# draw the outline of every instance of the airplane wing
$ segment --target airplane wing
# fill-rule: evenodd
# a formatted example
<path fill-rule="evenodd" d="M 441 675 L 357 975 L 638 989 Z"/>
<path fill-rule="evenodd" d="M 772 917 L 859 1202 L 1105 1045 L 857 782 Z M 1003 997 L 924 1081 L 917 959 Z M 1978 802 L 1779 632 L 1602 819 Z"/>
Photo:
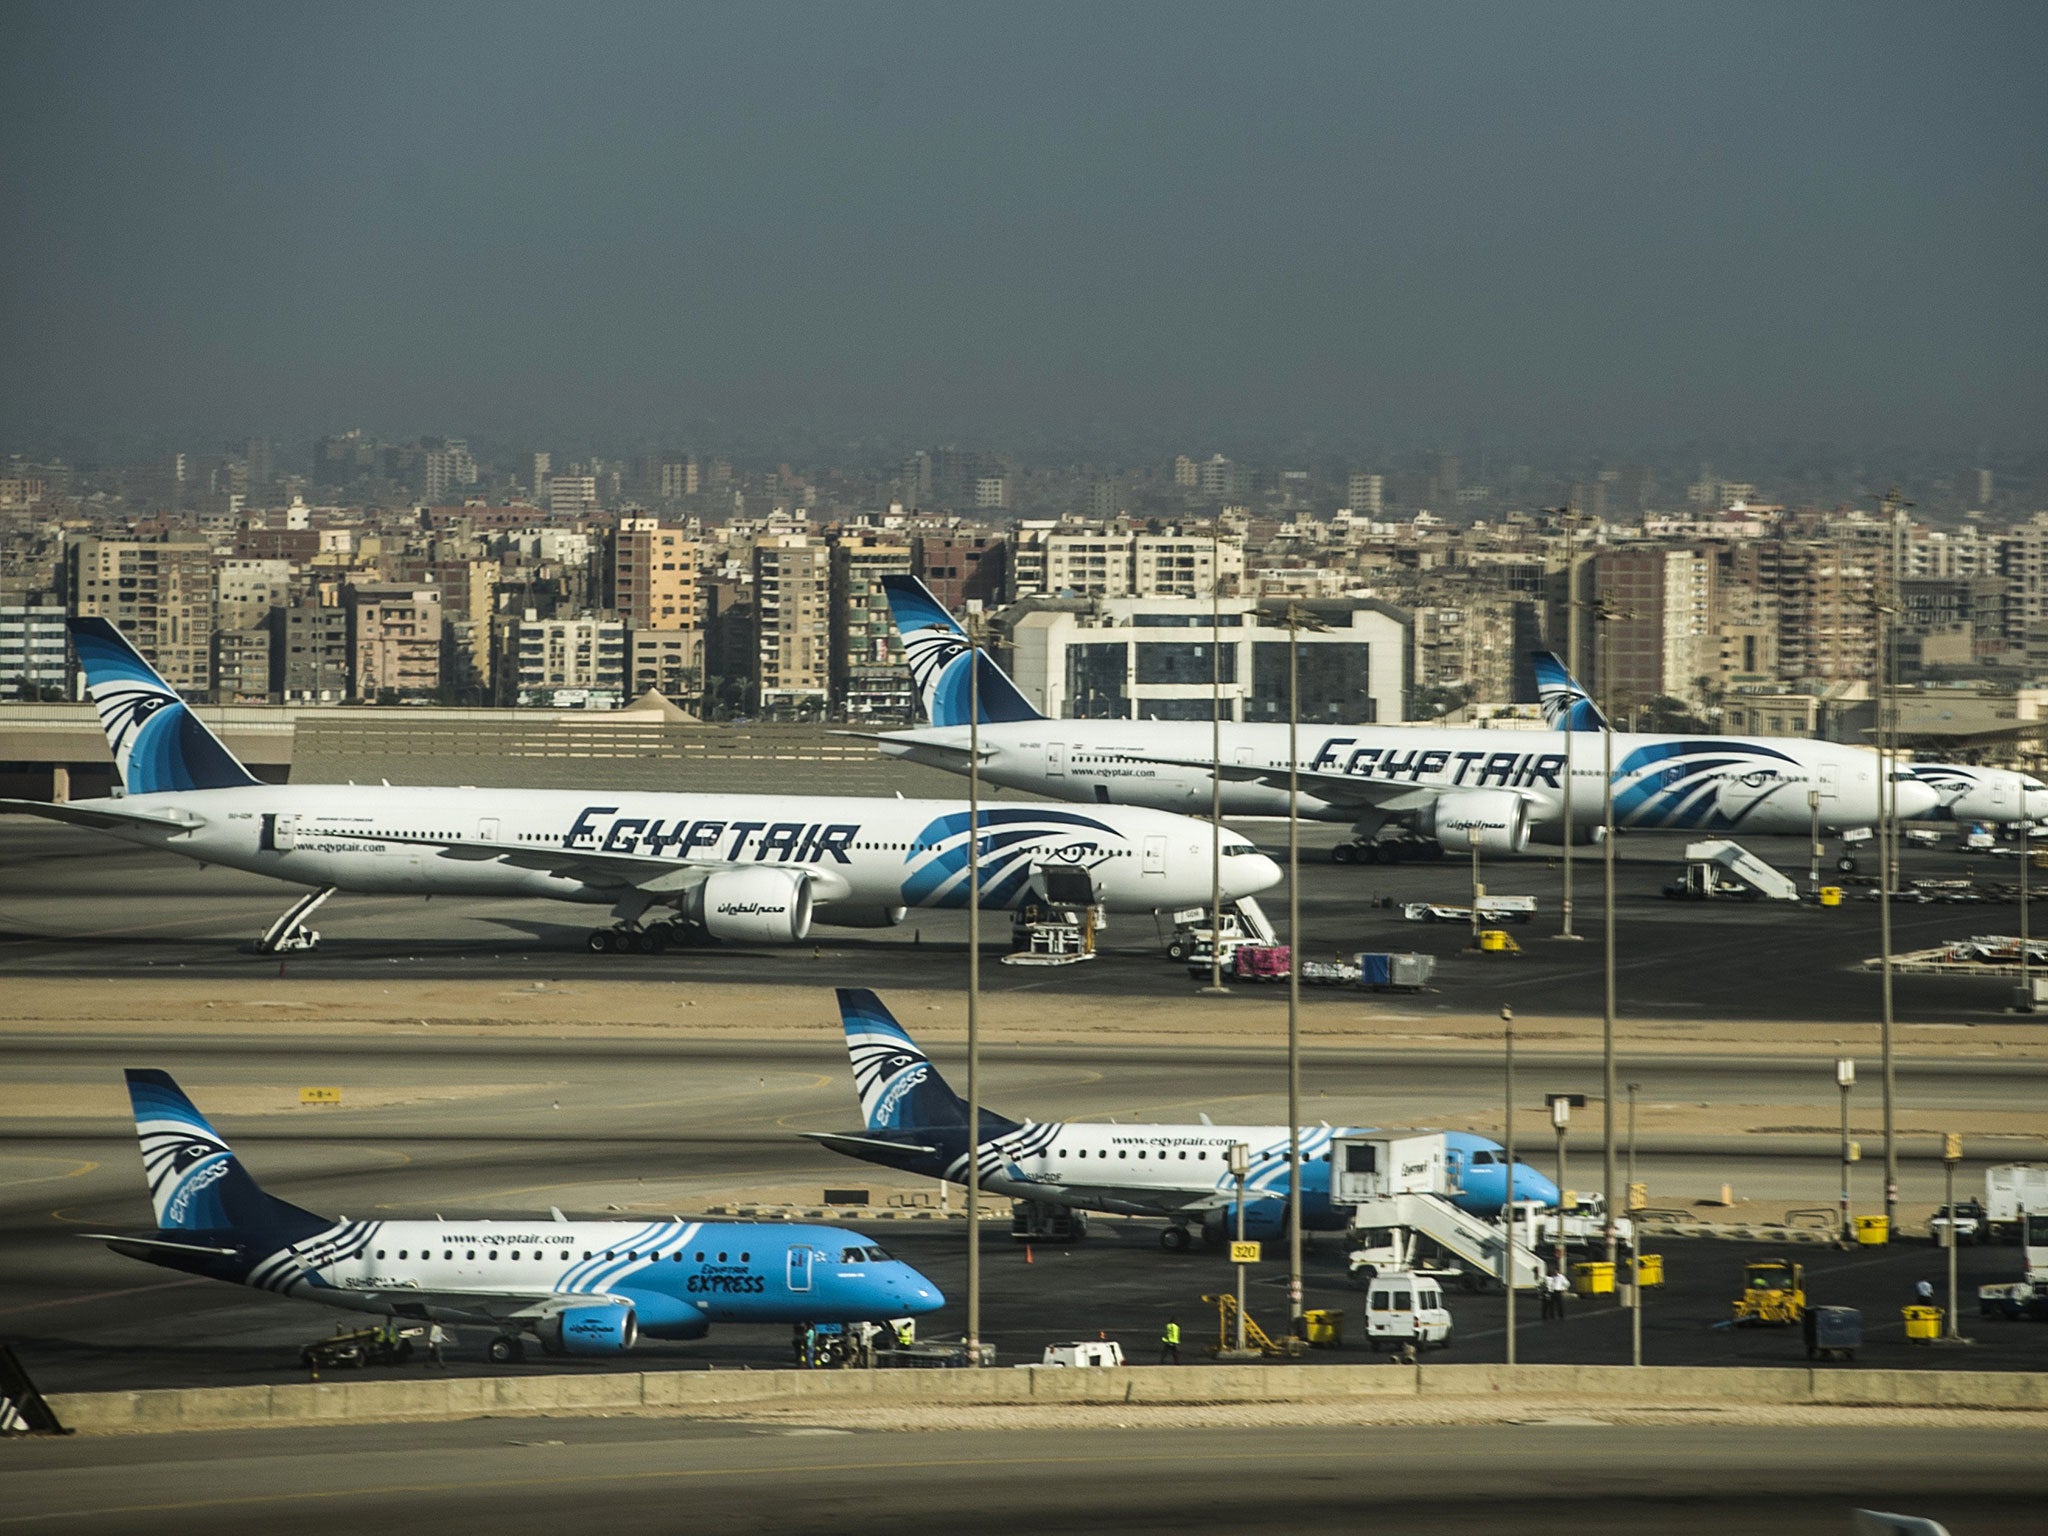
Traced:
<path fill-rule="evenodd" d="M 939 1148 L 894 1138 L 855 1133 L 813 1132 L 806 1131 L 798 1134 L 835 1150 L 861 1155 L 879 1148 L 919 1155 L 935 1155 Z"/>
<path fill-rule="evenodd" d="M 374 834 L 323 828 L 318 834 L 324 838 L 353 838 L 367 842 L 403 844 L 432 848 L 443 857 L 460 862 L 499 862 L 520 868 L 537 869 L 599 887 L 633 887 L 658 892 L 688 890 L 719 868 L 731 867 L 724 862 L 672 859 L 639 854 L 541 845 L 518 845 L 478 839 L 454 839 L 380 832 Z"/>
<path fill-rule="evenodd" d="M 487 1324 L 537 1320 L 569 1308 L 599 1304 L 625 1304 L 625 1299 L 608 1293 L 400 1287 L 322 1287 L 321 1292 L 346 1294 L 383 1304 L 398 1316 L 437 1317 L 446 1320 L 468 1319 Z"/>
<path fill-rule="evenodd" d="M 192 813 L 178 814 L 117 808 L 110 805 L 88 806 L 22 799 L 0 798 L 0 814 L 26 815 L 99 829 L 141 829 L 161 830 L 167 833 L 186 833 L 203 824 L 203 819 Z"/>
<path fill-rule="evenodd" d="M 1234 1203 L 1235 1193 L 1227 1190 L 1177 1191 L 1145 1187 L 1121 1188 L 1081 1184 L 1064 1185 L 1065 1194 L 1076 1203 L 1095 1210 L 1134 1216 L 1188 1215 L 1223 1209 Z"/>
<path fill-rule="evenodd" d="M 1447 784 L 1412 784 L 1355 775 L 1329 773 L 1303 769 L 1295 775 L 1301 793 L 1331 804 L 1393 813 L 1420 810 L 1442 795 L 1459 792 L 1467 787 Z M 1287 768 L 1226 763 L 1219 766 L 1211 761 L 1158 758 L 1127 753 L 1119 755 L 1135 762 L 1147 762 L 1208 772 L 1219 772 L 1227 781 L 1256 783 L 1284 791 L 1290 786 Z M 1527 799 L 1536 799 L 1525 791 L 1508 790 Z"/>

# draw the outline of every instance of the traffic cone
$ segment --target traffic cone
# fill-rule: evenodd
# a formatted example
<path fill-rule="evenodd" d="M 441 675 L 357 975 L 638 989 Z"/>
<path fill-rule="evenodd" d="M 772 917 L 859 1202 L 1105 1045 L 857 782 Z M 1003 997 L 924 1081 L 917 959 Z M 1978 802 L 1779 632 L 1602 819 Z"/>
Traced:
<path fill-rule="evenodd" d="M 1032 1246 L 1027 1243 L 1026 1254 L 1026 1264 L 1030 1265 L 1034 1264 L 1034 1260 Z"/>

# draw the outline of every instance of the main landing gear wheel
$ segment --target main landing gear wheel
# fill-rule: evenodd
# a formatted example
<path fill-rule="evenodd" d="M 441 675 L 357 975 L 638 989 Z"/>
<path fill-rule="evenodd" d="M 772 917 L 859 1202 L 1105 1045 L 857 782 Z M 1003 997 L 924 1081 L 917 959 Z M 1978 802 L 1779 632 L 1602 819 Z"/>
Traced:
<path fill-rule="evenodd" d="M 615 946 L 615 936 L 612 930 L 598 929 L 591 932 L 586 939 L 586 948 L 593 953 L 611 953 Z"/>
<path fill-rule="evenodd" d="M 1181 1226 L 1170 1226 L 1161 1233 L 1160 1242 L 1162 1249 L 1168 1252 L 1185 1252 L 1192 1244 L 1192 1235 L 1188 1228 Z"/>
<path fill-rule="evenodd" d="M 1849 855 L 1843 855 L 1836 860 L 1835 869 L 1839 872 L 1845 874 L 1852 874 L 1856 872 L 1859 866 L 1856 857 Z"/>
<path fill-rule="evenodd" d="M 1339 844 L 1332 848 L 1330 856 L 1332 862 L 1341 865 L 1350 865 L 1358 860 L 1358 850 L 1354 845 L 1346 844 Z"/>
<path fill-rule="evenodd" d="M 491 1362 L 497 1364 L 508 1364 L 520 1362 L 524 1357 L 524 1346 L 522 1340 L 515 1336 L 506 1335 L 494 1338 L 488 1347 L 488 1357 Z"/>

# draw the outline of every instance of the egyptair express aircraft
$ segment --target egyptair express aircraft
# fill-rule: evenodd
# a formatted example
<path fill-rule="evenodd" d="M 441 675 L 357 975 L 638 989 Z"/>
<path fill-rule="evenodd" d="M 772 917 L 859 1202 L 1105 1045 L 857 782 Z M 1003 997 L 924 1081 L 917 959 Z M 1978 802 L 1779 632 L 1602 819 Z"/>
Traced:
<path fill-rule="evenodd" d="M 153 1230 L 84 1234 L 129 1257 L 185 1273 L 266 1290 L 358 1313 L 492 1330 L 489 1357 L 501 1363 L 519 1359 L 529 1338 L 549 1354 L 612 1355 L 631 1350 L 639 1338 L 701 1340 L 713 1323 L 881 1322 L 938 1310 L 944 1298 L 933 1282 L 857 1233 L 815 1226 L 664 1221 L 547 1221 L 355 1220 L 323 1217 L 265 1192 L 170 1076 L 158 1070 L 129 1070 L 126 1078 L 157 1226 Z"/>
<path fill-rule="evenodd" d="M 542 898 L 611 907 L 617 925 L 590 933 L 592 951 L 656 949 L 695 933 L 739 943 L 800 943 L 812 926 L 893 927 L 913 908 L 963 908 L 967 903 L 968 809 L 964 802 L 876 798 L 264 784 L 251 775 L 107 620 L 74 619 L 73 639 L 127 791 L 123 797 L 72 802 L 0 801 L 0 810 L 95 827 L 129 842 L 316 888 L 273 926 L 265 945 L 279 947 L 333 891 Z M 1007 910 L 1023 902 L 1048 870 L 1085 869 L 1099 904 L 1112 912 L 1149 912 L 1201 904 L 1210 898 L 1212 830 L 1206 822 L 1139 807 L 984 806 L 979 825 L 982 909 Z M 1239 834 L 1222 833 L 1221 866 L 1225 897 L 1248 897 L 1279 882 L 1281 869 Z"/>
<path fill-rule="evenodd" d="M 1453 853 L 1520 854 L 1531 842 L 1562 844 L 1567 753 L 1571 764 L 1573 841 L 1588 841 L 1602 822 L 1603 732 L 1577 728 L 1572 731 L 1508 731 L 1405 726 L 1304 726 L 1299 732 L 1301 813 L 1305 818 L 1352 823 L 1359 842 L 1336 852 L 1340 861 L 1399 854 L 1407 844 L 1380 836 L 1397 827 Z M 1221 728 L 1221 764 L 1212 767 L 1212 726 L 1206 722 L 1047 719 L 983 653 L 974 683 L 981 707 L 981 774 L 991 782 L 1075 801 L 1201 812 L 1211 804 L 1212 779 L 1220 772 L 1224 815 L 1285 816 L 1288 808 L 1288 726 L 1227 722 Z M 1806 834 L 1813 824 L 1808 792 L 1818 789 L 1823 833 L 1873 825 L 1879 814 L 1879 759 L 1870 751 L 1815 740 L 1613 733 L 1616 826 L 1629 830 Z M 963 774 L 967 772 L 970 682 L 967 638 L 915 577 L 884 576 L 884 583 L 930 727 L 875 735 L 884 752 Z M 1937 806 L 1936 791 L 1901 771 L 1897 776 L 1898 816 L 1912 820 Z"/>

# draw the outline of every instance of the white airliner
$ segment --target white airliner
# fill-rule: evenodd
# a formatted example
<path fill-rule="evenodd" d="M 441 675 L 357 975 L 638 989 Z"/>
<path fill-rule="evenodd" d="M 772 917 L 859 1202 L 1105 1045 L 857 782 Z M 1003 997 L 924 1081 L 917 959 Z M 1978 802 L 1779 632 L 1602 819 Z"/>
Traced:
<path fill-rule="evenodd" d="M 1400 855 L 1410 843 L 1381 836 L 1398 827 L 1453 853 L 1520 854 L 1530 842 L 1563 843 L 1565 766 L 1570 755 L 1573 840 L 1587 841 L 1602 822 L 1603 731 L 1578 729 L 1511 731 L 1400 726 L 1304 726 L 1299 730 L 1301 815 L 1309 819 L 1352 823 L 1360 842 L 1336 852 L 1340 861 Z M 1621 829 L 1806 834 L 1814 822 L 1808 794 L 1818 790 L 1820 829 L 1825 833 L 1872 825 L 1879 815 L 1880 761 L 1870 750 L 1819 741 L 1615 732 L 1612 740 L 1614 815 Z M 1047 719 L 983 653 L 974 687 L 981 705 L 981 774 L 990 782 L 1076 801 L 1206 812 L 1212 791 L 1212 726 L 1206 722 Z M 967 772 L 970 664 L 967 640 L 954 621 L 915 577 L 882 577 L 931 726 L 876 735 L 884 752 L 959 773 Z M 1230 816 L 1285 816 L 1288 808 L 1288 726 L 1233 722 L 1222 725 L 1223 812 Z M 1939 802 L 1934 789 L 1903 770 L 1895 774 L 1899 817 L 1909 820 L 1932 812 Z"/>
<path fill-rule="evenodd" d="M 73 802 L 0 801 L 0 809 L 98 828 L 123 840 L 316 888 L 273 927 L 266 942 L 277 946 L 333 891 L 545 898 L 611 907 L 618 926 L 590 933 L 592 951 L 655 949 L 696 932 L 732 942 L 802 942 L 813 923 L 869 928 L 901 923 L 908 909 L 966 906 L 969 809 L 963 802 L 875 798 L 268 784 L 257 781 L 105 619 L 72 622 L 74 642 L 128 793 L 121 797 Z M 1112 912 L 1149 912 L 1204 903 L 1211 893 L 1212 828 L 1200 820 L 1131 807 L 1077 809 L 1013 803 L 983 806 L 980 815 L 981 908 L 1015 908 L 1049 875 L 1085 870 L 1098 903 Z M 1247 897 L 1278 883 L 1281 869 L 1240 835 L 1221 833 L 1225 895 Z"/>

